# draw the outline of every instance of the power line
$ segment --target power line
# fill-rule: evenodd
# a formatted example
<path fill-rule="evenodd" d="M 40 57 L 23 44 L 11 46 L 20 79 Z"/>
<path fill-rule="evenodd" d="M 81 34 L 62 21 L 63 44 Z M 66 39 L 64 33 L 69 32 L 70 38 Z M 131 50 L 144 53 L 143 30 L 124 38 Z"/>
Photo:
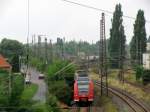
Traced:
<path fill-rule="evenodd" d="M 98 8 L 91 6 L 79 3 L 67 0 L 62 0 L 62 1 L 70 3 L 76 5 L 80 6 L 91 9 L 103 12 L 110 14 L 114 15 L 113 14 L 113 12 L 106 10 Z M 127 16 L 128 15 L 123 15 L 124 18 L 126 18 L 134 20 L 137 19 L 135 17 Z M 150 23 L 150 21 L 148 20 L 144 20 L 148 23 Z"/>

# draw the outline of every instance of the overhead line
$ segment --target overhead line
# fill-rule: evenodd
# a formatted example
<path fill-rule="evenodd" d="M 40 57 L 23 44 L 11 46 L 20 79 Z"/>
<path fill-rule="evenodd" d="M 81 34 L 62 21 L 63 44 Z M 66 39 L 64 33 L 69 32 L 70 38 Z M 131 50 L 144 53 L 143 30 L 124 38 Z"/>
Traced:
<path fill-rule="evenodd" d="M 65 2 L 66 2 L 80 6 L 91 9 L 103 12 L 111 14 L 113 14 L 113 12 L 106 10 L 105 10 L 91 6 L 79 3 L 67 0 L 61 0 Z M 125 18 L 131 19 L 135 20 L 137 18 L 129 16 L 125 15 L 122 16 Z M 145 21 L 148 23 L 150 23 L 150 21 L 148 20 Z"/>
<path fill-rule="evenodd" d="M 112 14 L 112 12 L 105 10 L 97 8 L 83 4 L 82 4 L 75 2 L 67 0 L 61 0 L 63 1 L 74 4 L 84 7 L 92 9 L 99 11 L 106 12 L 110 14 Z"/>

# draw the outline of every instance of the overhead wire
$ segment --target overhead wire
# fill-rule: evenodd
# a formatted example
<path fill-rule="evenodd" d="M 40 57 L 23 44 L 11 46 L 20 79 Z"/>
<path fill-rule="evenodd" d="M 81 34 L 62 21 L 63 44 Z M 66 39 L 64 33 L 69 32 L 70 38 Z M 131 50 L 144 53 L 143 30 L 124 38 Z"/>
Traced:
<path fill-rule="evenodd" d="M 110 14 L 114 15 L 113 14 L 113 12 L 99 8 L 98 8 L 91 6 L 83 4 L 80 3 L 67 0 L 63 0 L 61 1 L 67 2 L 71 4 L 77 5 L 83 7 L 95 10 L 103 12 Z M 136 20 L 136 18 L 134 17 L 129 16 L 125 15 L 123 15 L 124 18 L 133 19 L 131 20 Z M 150 23 L 150 21 L 148 20 L 144 20 L 148 23 Z"/>

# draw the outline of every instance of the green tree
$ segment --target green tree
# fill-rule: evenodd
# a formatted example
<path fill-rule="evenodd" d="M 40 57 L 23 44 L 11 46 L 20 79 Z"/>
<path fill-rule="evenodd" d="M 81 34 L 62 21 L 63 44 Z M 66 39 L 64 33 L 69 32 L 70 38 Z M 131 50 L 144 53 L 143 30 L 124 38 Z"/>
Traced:
<path fill-rule="evenodd" d="M 71 42 L 66 42 L 65 45 L 65 52 L 71 55 L 76 55 L 77 49 L 77 42 L 73 41 L 69 41 Z"/>
<path fill-rule="evenodd" d="M 24 47 L 22 43 L 21 43 L 16 40 L 12 40 L 4 38 L 1 42 L 0 45 L 0 52 L 6 57 L 10 59 L 13 59 L 11 58 L 15 55 L 19 55 L 17 56 L 22 55 L 23 55 L 24 51 Z"/>
<path fill-rule="evenodd" d="M 118 68 L 119 66 L 119 64 L 120 52 L 123 57 L 125 54 L 125 47 L 126 37 L 124 33 L 123 18 L 122 20 L 123 12 L 121 10 L 121 4 L 117 4 L 115 10 L 114 14 L 113 15 L 112 24 L 112 28 L 110 30 L 110 39 L 108 43 L 109 43 L 108 48 L 108 50 L 110 58 L 110 66 L 114 68 Z M 122 54 L 121 52 L 122 50 Z"/>
<path fill-rule="evenodd" d="M 144 12 L 143 10 L 139 10 L 135 21 L 134 28 L 134 34 L 130 43 L 130 51 L 132 62 L 131 60 L 132 64 L 136 65 L 135 64 L 141 65 L 142 63 L 142 55 L 145 51 L 146 53 L 146 41 L 147 41 L 146 37 L 145 22 Z"/>
<path fill-rule="evenodd" d="M 19 56 L 18 55 L 14 55 L 12 58 L 11 63 L 12 67 L 12 71 L 15 72 L 19 72 L 20 69 L 19 64 Z"/>

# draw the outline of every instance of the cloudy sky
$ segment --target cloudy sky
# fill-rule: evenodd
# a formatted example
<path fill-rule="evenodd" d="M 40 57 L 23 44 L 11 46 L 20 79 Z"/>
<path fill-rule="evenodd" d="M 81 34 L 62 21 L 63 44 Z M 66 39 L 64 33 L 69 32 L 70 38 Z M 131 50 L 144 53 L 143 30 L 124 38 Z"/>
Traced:
<path fill-rule="evenodd" d="M 99 38 L 99 21 L 101 17 L 101 12 L 95 10 L 82 7 L 62 1 L 63 0 L 30 0 L 30 37 L 34 34 L 40 34 L 47 35 L 48 38 L 53 40 L 53 42 L 56 41 L 57 36 L 58 37 L 65 37 L 67 41 L 68 40 L 85 40 L 89 42 L 94 42 L 98 40 Z M 27 10 L 28 0 L 0 0 L 0 40 L 5 37 L 5 38 L 16 39 L 20 41 L 25 43 L 26 42 L 27 32 Z M 102 9 L 114 12 L 115 5 L 118 3 L 122 3 L 122 8 L 124 15 L 135 17 L 136 17 L 137 11 L 142 8 L 145 12 L 145 17 L 147 18 L 145 19 L 150 21 L 150 12 L 149 14 L 150 6 L 150 0 L 69 0 Z M 125 33 L 127 37 L 127 44 L 130 41 L 133 34 L 133 25 L 135 20 L 124 18 L 124 22 L 123 22 L 125 29 Z M 112 15 L 106 13 L 106 34 L 108 39 L 109 37 L 109 30 L 111 27 L 111 21 Z M 146 27 L 147 35 L 150 35 L 150 23 L 146 22 Z"/>

